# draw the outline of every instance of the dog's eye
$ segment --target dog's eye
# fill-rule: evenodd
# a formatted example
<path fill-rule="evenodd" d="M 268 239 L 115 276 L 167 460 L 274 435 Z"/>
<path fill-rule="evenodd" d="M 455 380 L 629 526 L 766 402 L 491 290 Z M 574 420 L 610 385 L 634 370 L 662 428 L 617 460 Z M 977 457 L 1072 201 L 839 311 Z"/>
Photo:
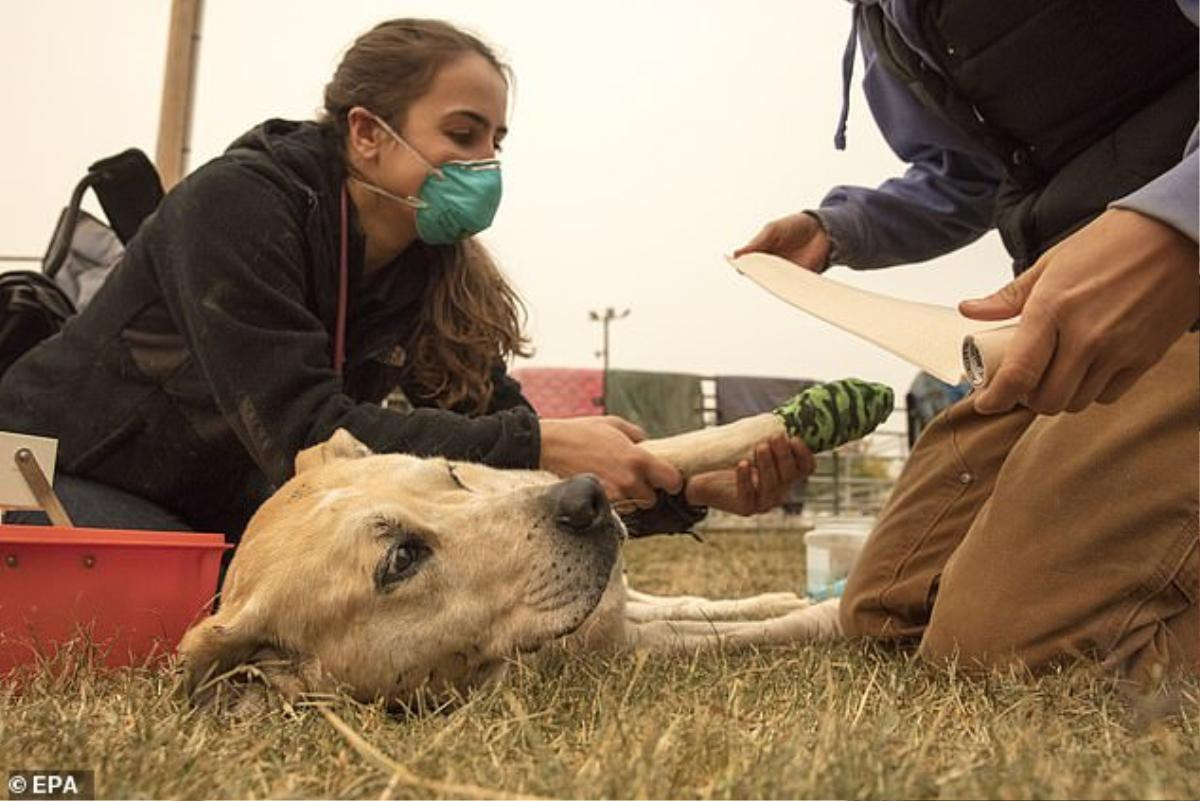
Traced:
<path fill-rule="evenodd" d="M 430 553 L 429 547 L 415 538 L 403 541 L 398 541 L 390 547 L 376 568 L 375 576 L 377 588 L 381 590 L 387 590 L 397 583 L 408 578 L 414 574 L 420 565 Z"/>

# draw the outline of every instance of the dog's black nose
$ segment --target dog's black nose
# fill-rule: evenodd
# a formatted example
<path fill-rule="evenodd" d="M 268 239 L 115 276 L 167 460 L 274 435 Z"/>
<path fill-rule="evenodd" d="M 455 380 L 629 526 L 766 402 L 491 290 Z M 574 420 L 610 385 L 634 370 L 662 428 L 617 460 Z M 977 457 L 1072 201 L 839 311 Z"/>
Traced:
<path fill-rule="evenodd" d="M 562 526 L 576 532 L 583 532 L 593 527 L 609 512 L 609 504 L 600 483 L 596 477 L 588 474 L 571 478 L 559 484 L 556 490 L 557 499 L 555 509 L 555 520 Z"/>

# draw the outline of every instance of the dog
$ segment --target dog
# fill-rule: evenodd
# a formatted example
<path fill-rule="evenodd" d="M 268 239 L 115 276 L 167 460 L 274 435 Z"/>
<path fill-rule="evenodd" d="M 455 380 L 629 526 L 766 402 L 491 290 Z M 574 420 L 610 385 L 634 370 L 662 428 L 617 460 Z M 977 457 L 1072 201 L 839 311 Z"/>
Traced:
<path fill-rule="evenodd" d="M 343 690 L 360 700 L 410 706 L 419 697 L 441 698 L 465 692 L 495 679 L 512 659 L 558 641 L 568 649 L 640 648 L 665 650 L 772 645 L 837 637 L 837 599 L 815 604 L 788 592 L 728 600 L 650 596 L 626 586 L 619 551 L 626 532 L 595 477 L 584 475 L 563 480 L 547 472 L 494 469 L 477 464 L 391 453 L 376 454 L 341 428 L 327 442 L 298 454 L 295 475 L 254 514 L 231 563 L 217 612 L 188 631 L 179 647 L 186 683 L 195 698 L 214 687 L 219 677 L 249 665 L 287 696 Z M 675 465 L 686 476 L 734 465 L 764 439 L 796 431 L 785 415 L 767 412 L 726 425 L 640 443 L 643 448 Z"/>

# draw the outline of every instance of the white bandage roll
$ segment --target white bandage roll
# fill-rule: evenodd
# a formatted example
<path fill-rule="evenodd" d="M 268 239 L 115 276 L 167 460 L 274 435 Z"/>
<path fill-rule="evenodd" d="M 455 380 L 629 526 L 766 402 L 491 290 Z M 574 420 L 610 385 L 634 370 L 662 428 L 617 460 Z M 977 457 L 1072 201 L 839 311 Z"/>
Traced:
<path fill-rule="evenodd" d="M 976 332 L 964 337 L 962 344 L 962 357 L 964 374 L 975 388 L 983 388 L 991 381 L 999 367 L 1009 344 L 1016 330 L 1016 324 L 999 328 Z"/>
<path fill-rule="evenodd" d="M 964 375 L 977 387 L 983 387 L 995 373 L 1018 321 L 1014 319 L 998 326 L 995 322 L 969 319 L 953 308 L 885 296 L 828 279 L 778 256 L 755 252 L 728 259 L 735 269 L 786 302 L 822 320 L 876 344 L 917 366 L 944 382 L 953 385 L 962 381 Z"/>

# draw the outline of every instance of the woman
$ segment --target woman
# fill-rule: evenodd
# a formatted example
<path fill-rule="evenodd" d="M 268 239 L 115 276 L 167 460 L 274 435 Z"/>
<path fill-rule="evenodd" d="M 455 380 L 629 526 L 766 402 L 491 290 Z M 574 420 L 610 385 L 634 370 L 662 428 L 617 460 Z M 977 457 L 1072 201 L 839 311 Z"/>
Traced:
<path fill-rule="evenodd" d="M 528 353 L 519 325 L 519 301 L 482 248 L 469 237 L 488 226 L 500 200 L 499 145 L 506 132 L 507 70 L 482 42 L 442 22 L 393 19 L 367 32 L 350 48 L 325 92 L 325 110 L 319 122 L 267 121 L 176 186 L 130 242 L 125 258 L 84 312 L 10 368 L 0 384 L 0 428 L 59 438 L 60 494 L 79 524 L 147 528 L 198 528 L 238 536 L 253 510 L 292 474 L 294 455 L 344 427 L 376 451 L 404 451 L 516 468 L 543 468 L 564 476 L 586 471 L 597 473 L 610 497 L 648 506 L 682 486 L 678 471 L 635 447 L 639 429 L 615 417 L 539 421 L 503 367 L 507 358 Z M 681 496 L 658 507 L 677 511 L 650 526 L 687 526 L 693 505 L 712 504 L 743 512 L 775 504 L 790 481 L 812 468 L 801 444 L 779 441 L 761 446 L 757 465 L 695 478 Z M 404 414 L 378 405 L 397 386 L 417 408 Z"/>

